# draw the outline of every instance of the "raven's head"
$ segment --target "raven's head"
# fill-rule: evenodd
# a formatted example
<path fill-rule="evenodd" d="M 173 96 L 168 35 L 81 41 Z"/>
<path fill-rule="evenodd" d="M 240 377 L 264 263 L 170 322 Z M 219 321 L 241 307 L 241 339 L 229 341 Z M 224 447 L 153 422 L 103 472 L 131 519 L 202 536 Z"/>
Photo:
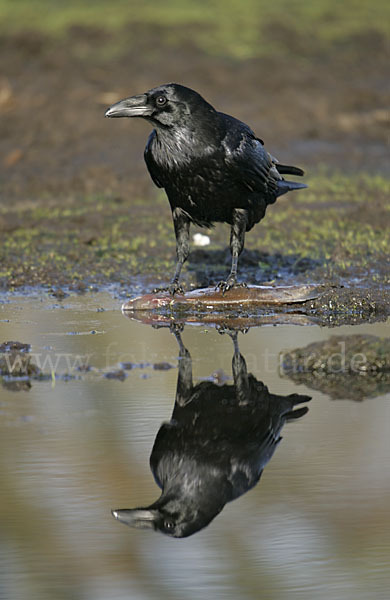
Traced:
<path fill-rule="evenodd" d="M 185 126 L 200 110 L 203 116 L 216 113 L 215 109 L 208 103 L 198 93 L 191 89 L 177 84 L 166 84 L 150 90 L 143 94 L 130 97 L 122 100 L 111 106 L 105 113 L 105 117 L 142 117 L 150 121 L 155 127 L 164 129 L 179 126 Z"/>

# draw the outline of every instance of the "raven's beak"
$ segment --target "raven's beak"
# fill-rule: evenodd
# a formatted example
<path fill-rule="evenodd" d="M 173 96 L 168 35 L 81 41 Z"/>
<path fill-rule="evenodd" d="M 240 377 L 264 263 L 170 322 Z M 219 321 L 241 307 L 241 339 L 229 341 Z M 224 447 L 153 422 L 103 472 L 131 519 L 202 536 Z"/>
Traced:
<path fill-rule="evenodd" d="M 124 509 L 112 510 L 111 512 L 114 518 L 127 525 L 131 527 L 139 528 L 144 529 L 153 529 L 156 516 L 155 511 L 148 509 L 140 508 L 138 509 Z"/>
<path fill-rule="evenodd" d="M 150 115 L 152 111 L 147 102 L 148 98 L 146 94 L 142 94 L 124 99 L 112 105 L 105 113 L 105 117 L 146 117 Z"/>

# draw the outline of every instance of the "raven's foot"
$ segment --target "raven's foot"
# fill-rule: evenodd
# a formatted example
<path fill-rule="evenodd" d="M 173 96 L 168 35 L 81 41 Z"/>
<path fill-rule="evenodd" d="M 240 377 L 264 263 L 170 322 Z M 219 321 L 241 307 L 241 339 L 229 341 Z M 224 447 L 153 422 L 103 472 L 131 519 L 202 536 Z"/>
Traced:
<path fill-rule="evenodd" d="M 169 292 L 170 295 L 173 296 L 178 293 L 183 295 L 185 294 L 185 290 L 184 289 L 179 283 L 174 281 L 168 286 L 161 288 L 157 288 L 153 289 L 152 293 L 156 293 L 155 294 L 163 292 Z"/>
<path fill-rule="evenodd" d="M 176 334 L 180 334 L 184 329 L 184 325 L 185 324 L 172 321 L 169 326 L 171 333 Z"/>
<path fill-rule="evenodd" d="M 246 283 L 245 282 L 241 283 L 238 283 L 234 277 L 228 277 L 227 281 L 222 281 L 218 283 L 215 289 L 218 290 L 222 291 L 223 296 L 224 294 L 232 288 L 235 287 L 243 287 L 247 288 L 248 287 Z"/>
<path fill-rule="evenodd" d="M 232 339 L 234 338 L 234 335 L 232 334 L 239 334 L 237 333 L 247 334 L 250 329 L 250 327 L 238 327 L 234 329 L 234 332 L 231 331 L 229 334 Z"/>
<path fill-rule="evenodd" d="M 229 336 L 232 331 L 232 330 L 230 326 L 224 323 L 220 324 L 217 324 L 215 328 L 217 332 L 221 335 L 228 334 L 229 334 Z"/>
<path fill-rule="evenodd" d="M 233 339 L 236 338 L 238 333 L 240 332 L 244 334 L 245 334 L 249 331 L 250 327 L 236 327 L 232 328 L 231 326 L 221 323 L 223 324 L 216 325 L 215 329 L 220 335 L 227 334 Z"/>

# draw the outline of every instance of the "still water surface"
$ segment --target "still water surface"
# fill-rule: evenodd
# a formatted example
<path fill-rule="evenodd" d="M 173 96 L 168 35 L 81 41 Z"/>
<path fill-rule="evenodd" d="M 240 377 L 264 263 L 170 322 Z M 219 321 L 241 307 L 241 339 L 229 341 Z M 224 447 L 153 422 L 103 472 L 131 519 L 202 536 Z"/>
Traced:
<path fill-rule="evenodd" d="M 279 374 L 278 357 L 280 350 L 299 347 L 337 335 L 364 333 L 389 337 L 390 322 L 333 329 L 287 325 L 253 328 L 246 334 L 238 333 L 238 342 L 249 371 L 277 397 L 293 394 L 311 395 L 308 413 L 284 425 L 282 439 L 255 488 L 225 506 L 208 527 L 189 537 L 178 540 L 151 530 L 129 528 L 112 517 L 110 509 L 151 505 L 160 494 L 149 467 L 149 458 L 160 425 L 171 418 L 176 394 L 179 346 L 170 329 L 155 329 L 122 316 L 119 301 L 104 293 L 67 298 L 60 304 L 48 299 L 14 297 L 0 305 L 0 342 L 11 340 L 31 343 L 32 359 L 52 376 L 20 391 L 0 387 L 0 598 L 24 600 L 225 599 L 387 599 L 390 587 L 390 394 L 357 401 L 330 399 L 327 395 L 296 384 Z M 180 336 L 191 355 L 194 386 L 218 371 L 218 378 L 233 386 L 232 371 L 233 343 L 228 335 L 221 335 L 212 327 L 186 326 Z M 126 362 L 134 363 L 124 380 L 105 378 L 104 373 L 116 371 Z M 76 370 L 80 363 L 92 367 L 88 372 Z"/>

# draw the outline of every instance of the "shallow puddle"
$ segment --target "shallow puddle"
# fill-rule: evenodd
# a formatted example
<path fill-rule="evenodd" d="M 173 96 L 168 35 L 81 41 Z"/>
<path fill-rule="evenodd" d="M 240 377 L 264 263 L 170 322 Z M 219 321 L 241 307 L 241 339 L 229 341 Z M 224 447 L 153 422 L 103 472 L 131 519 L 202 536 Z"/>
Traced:
<path fill-rule="evenodd" d="M 380 394 L 360 401 L 332 400 L 326 394 L 295 383 L 280 372 L 278 353 L 337 335 L 368 334 L 384 337 L 390 336 L 390 322 L 328 329 L 315 326 L 284 325 L 255 327 L 237 336 L 240 351 L 263 399 L 273 394 L 276 402 L 290 394 L 310 395 L 309 412 L 284 425 L 281 443 L 265 449 L 264 432 L 259 434 L 264 446 L 256 449 L 258 462 L 265 469 L 257 486 L 226 505 L 207 527 L 184 539 L 175 539 L 156 531 L 128 527 L 112 518 L 111 509 L 149 506 L 160 494 L 149 467 L 149 459 L 159 427 L 172 417 L 180 365 L 189 367 L 189 357 L 178 359 L 180 338 L 192 357 L 193 387 L 208 381 L 209 400 L 212 405 L 222 385 L 238 385 L 232 374 L 234 340 L 209 325 L 186 325 L 183 331 L 152 327 L 122 316 L 119 301 L 106 294 L 87 294 L 60 302 L 40 296 L 12 297 L 0 304 L 0 343 L 12 340 L 31 344 L 31 353 L 18 355 L 40 367 L 41 378 L 5 380 L 0 390 L 0 488 L 1 528 L 0 557 L 0 597 L 24 600 L 70 598 L 87 600 L 146 599 L 310 599 L 335 598 L 343 600 L 387 597 L 390 581 L 388 558 L 390 554 L 390 393 Z M 226 454 L 228 458 L 231 421 L 226 420 Z M 193 418 L 194 444 L 203 439 Z M 218 437 L 222 426 L 217 413 L 213 432 Z M 226 402 L 226 415 L 235 410 Z M 279 435 L 273 420 L 275 441 Z"/>

